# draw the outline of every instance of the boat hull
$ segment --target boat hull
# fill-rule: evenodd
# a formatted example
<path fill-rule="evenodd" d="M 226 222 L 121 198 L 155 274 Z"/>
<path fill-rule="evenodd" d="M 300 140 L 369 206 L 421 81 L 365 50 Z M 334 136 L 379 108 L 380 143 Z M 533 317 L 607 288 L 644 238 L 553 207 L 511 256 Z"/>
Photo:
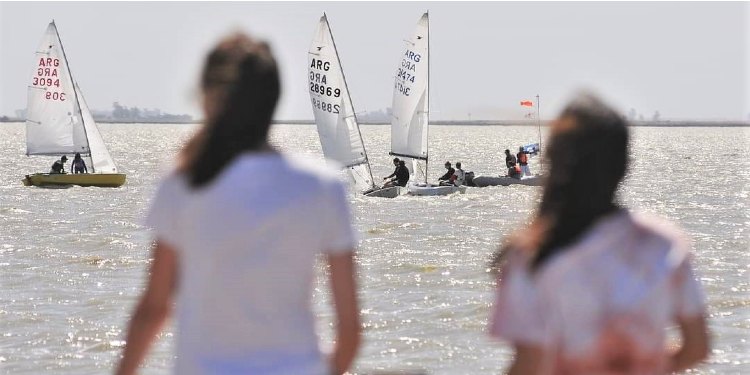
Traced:
<path fill-rule="evenodd" d="M 397 186 L 382 188 L 363 194 L 368 197 L 391 198 L 395 198 L 399 196 L 407 193 L 407 189 L 403 187 Z"/>
<path fill-rule="evenodd" d="M 37 173 L 38 174 L 27 175 L 23 180 L 24 186 L 41 186 L 58 187 L 74 185 L 88 187 L 88 186 L 101 187 L 120 187 L 126 182 L 126 174 L 103 174 L 95 173 L 73 174 L 59 174 Z"/>
<path fill-rule="evenodd" d="M 541 186 L 543 183 L 543 177 L 539 175 L 520 179 L 507 176 L 478 176 L 474 177 L 473 182 L 476 187 L 499 186 L 519 185 L 534 186 Z"/>
<path fill-rule="evenodd" d="M 457 192 L 462 194 L 465 193 L 467 186 L 444 186 L 422 185 L 410 185 L 408 188 L 408 195 L 417 196 L 439 196 L 452 194 Z"/>

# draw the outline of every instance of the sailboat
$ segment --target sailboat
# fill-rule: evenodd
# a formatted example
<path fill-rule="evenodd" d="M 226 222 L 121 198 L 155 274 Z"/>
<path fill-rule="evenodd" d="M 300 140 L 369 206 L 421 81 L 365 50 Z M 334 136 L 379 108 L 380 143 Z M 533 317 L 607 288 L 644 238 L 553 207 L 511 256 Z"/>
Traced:
<path fill-rule="evenodd" d="M 76 174 L 54 173 L 38 173 L 24 176 L 23 183 L 27 186 L 69 186 L 73 185 L 107 187 L 118 187 L 124 184 L 126 179 L 125 174 L 119 173 L 109 153 L 78 85 L 73 78 L 55 22 L 51 21 L 36 52 L 35 67 L 27 93 L 26 143 L 28 155 L 72 155 L 79 152 L 86 162 L 89 173 Z"/>
<path fill-rule="evenodd" d="M 320 20 L 308 54 L 308 70 L 309 90 L 315 120 L 323 151 L 325 157 L 342 165 L 358 190 L 368 196 L 393 198 L 403 193 L 401 187 L 380 188 L 375 184 L 352 102 L 330 26 L 324 12 Z"/>
<path fill-rule="evenodd" d="M 428 151 L 429 105 L 429 13 L 424 13 L 418 22 L 416 30 L 410 39 L 406 40 L 406 47 L 398 67 L 394 85 L 391 124 L 391 154 L 407 161 L 411 160 L 411 176 L 408 187 L 408 195 L 445 195 L 457 192 L 465 192 L 466 186 L 438 186 L 427 183 Z"/>
<path fill-rule="evenodd" d="M 480 175 L 473 178 L 472 182 L 476 187 L 499 186 L 521 185 L 532 186 L 542 186 L 544 182 L 543 176 L 538 174 L 531 176 L 526 176 L 518 178 L 507 175 L 501 176 L 488 176 Z M 541 155 L 541 146 L 542 142 L 541 131 L 540 104 L 539 95 L 536 95 L 537 121 L 539 136 L 538 143 L 527 144 L 520 147 L 522 151 L 530 155 Z M 531 107 L 535 104 L 530 100 L 523 100 L 520 105 L 527 107 Z"/>

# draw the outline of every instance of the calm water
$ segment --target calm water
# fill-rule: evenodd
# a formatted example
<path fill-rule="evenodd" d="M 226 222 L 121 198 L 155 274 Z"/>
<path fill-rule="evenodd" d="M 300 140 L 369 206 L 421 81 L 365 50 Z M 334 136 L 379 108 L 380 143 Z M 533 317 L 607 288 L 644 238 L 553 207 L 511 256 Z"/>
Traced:
<path fill-rule="evenodd" d="M 184 139 L 195 129 L 191 125 L 101 125 L 101 131 L 120 169 L 127 174 L 128 183 L 120 189 L 79 188 L 47 189 L 23 187 L 20 182 L 23 174 L 48 170 L 52 158 L 25 157 L 24 130 L 21 124 L 0 125 L 0 350 L 0 372 L 18 374 L 97 374 L 110 372 L 120 354 L 126 321 L 143 284 L 149 257 L 150 234 L 140 223 L 159 177 Z M 526 221 L 539 194 L 538 187 L 515 186 L 469 189 L 466 194 L 443 197 L 402 197 L 391 200 L 352 196 L 361 243 L 358 259 L 361 271 L 363 318 L 366 326 L 365 345 L 357 364 L 358 371 L 395 370 L 425 370 L 431 374 L 493 374 L 509 362 L 510 349 L 487 338 L 484 331 L 492 297 L 492 282 L 485 269 L 488 258 L 502 237 Z M 639 128 L 634 130 L 634 164 L 621 196 L 628 205 L 666 217 L 680 224 L 693 237 L 697 268 L 708 296 L 714 341 L 712 358 L 696 374 L 750 374 L 750 246 L 750 188 L 750 128 Z M 462 161 L 466 170 L 482 173 L 498 172 L 504 163 L 502 150 L 536 139 L 534 127 L 434 127 L 430 130 L 432 179 L 443 173 L 443 161 Z M 321 157 L 315 126 L 277 126 L 272 141 L 282 148 Z M 388 126 L 365 126 L 362 130 L 377 178 L 391 173 Z M 172 334 L 168 330 L 153 350 L 143 374 L 167 374 L 171 361 Z M 324 282 L 320 282 L 314 297 L 325 342 L 330 340 L 330 311 L 327 304 Z"/>

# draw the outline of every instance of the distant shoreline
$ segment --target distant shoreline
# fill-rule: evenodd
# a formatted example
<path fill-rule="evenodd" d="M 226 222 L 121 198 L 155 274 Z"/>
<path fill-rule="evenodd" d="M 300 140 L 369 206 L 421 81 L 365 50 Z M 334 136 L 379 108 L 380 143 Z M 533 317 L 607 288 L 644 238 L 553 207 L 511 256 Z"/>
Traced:
<path fill-rule="evenodd" d="M 678 120 L 671 120 L 667 121 L 630 121 L 632 127 L 750 127 L 750 121 L 711 121 L 689 120 L 682 121 Z M 521 120 L 516 121 L 510 120 L 435 120 L 430 122 L 431 125 L 446 126 L 538 126 L 536 121 Z M 125 121 L 103 120 L 96 120 L 97 123 L 110 124 L 159 124 L 188 125 L 199 124 L 203 121 L 198 120 L 187 122 L 175 122 L 159 121 L 155 122 L 143 121 Z M 313 125 L 316 123 L 312 120 L 274 120 L 272 124 L 285 125 Z M 23 123 L 25 120 L 13 118 L 0 119 L 0 123 Z M 361 125 L 390 125 L 390 123 L 378 122 L 360 122 Z M 544 121 L 543 125 L 548 125 L 549 121 Z"/>

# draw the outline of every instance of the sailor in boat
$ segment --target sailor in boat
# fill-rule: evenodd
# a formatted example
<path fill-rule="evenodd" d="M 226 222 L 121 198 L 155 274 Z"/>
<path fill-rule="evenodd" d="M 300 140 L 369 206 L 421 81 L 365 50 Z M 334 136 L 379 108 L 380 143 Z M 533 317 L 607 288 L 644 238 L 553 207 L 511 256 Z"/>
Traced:
<path fill-rule="evenodd" d="M 507 173 L 509 177 L 520 179 L 521 177 L 521 169 L 517 163 L 517 160 L 515 156 L 511 154 L 509 149 L 505 150 L 506 157 L 506 161 Z"/>
<path fill-rule="evenodd" d="M 87 167 L 84 160 L 81 156 L 80 153 L 76 153 L 73 160 L 71 164 L 71 171 L 75 174 L 84 173 L 88 173 Z"/>
<path fill-rule="evenodd" d="M 520 166 L 522 177 L 528 176 L 532 176 L 530 169 L 528 165 L 528 154 L 525 149 L 521 146 L 517 155 L 517 159 Z"/>
<path fill-rule="evenodd" d="M 63 155 L 60 160 L 55 161 L 51 167 L 50 174 L 65 174 L 64 165 L 67 160 L 67 156 Z"/>
<path fill-rule="evenodd" d="M 452 179 L 455 186 L 460 186 L 465 184 L 466 180 L 466 172 L 462 169 L 462 165 L 460 161 L 456 163 L 456 168 L 454 172 L 453 177 Z"/>
<path fill-rule="evenodd" d="M 407 184 L 410 177 L 410 173 L 408 169 L 405 164 L 405 160 L 400 160 L 397 158 L 393 160 L 397 167 L 393 174 L 388 178 L 392 178 L 386 182 L 383 186 L 384 188 L 389 187 L 398 186 L 405 187 Z"/>
<path fill-rule="evenodd" d="M 393 164 L 395 168 L 393 173 L 383 178 L 384 181 L 393 180 L 391 179 L 395 178 L 399 169 L 399 158 L 394 158 L 393 160 Z M 385 182 L 386 184 L 389 182 Z"/>
<path fill-rule="evenodd" d="M 453 181 L 455 172 L 455 169 L 454 169 L 449 161 L 446 161 L 445 166 L 447 170 L 445 174 L 438 178 L 438 184 L 441 186 L 448 186 L 453 185 Z"/>
<path fill-rule="evenodd" d="M 398 185 L 398 186 L 405 187 L 407 184 L 410 178 L 410 172 L 408 168 L 406 167 L 405 162 L 404 160 L 399 160 L 399 168 L 397 172 L 396 181 Z"/>
<path fill-rule="evenodd" d="M 505 157 L 506 164 L 506 168 L 510 168 L 514 167 L 517 163 L 517 160 L 515 156 L 511 154 L 509 149 L 505 150 L 506 159 Z"/>

